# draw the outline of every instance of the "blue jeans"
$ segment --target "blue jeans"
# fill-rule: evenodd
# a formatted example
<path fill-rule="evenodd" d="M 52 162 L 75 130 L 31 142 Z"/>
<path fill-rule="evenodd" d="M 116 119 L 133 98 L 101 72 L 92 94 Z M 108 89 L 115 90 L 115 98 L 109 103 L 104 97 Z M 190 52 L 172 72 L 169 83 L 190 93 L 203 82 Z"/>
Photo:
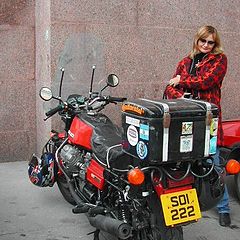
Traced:
<path fill-rule="evenodd" d="M 226 184 L 225 183 L 225 188 L 223 197 L 219 202 L 217 205 L 218 212 L 221 213 L 228 213 L 230 212 L 229 203 L 229 196 Z M 218 147 L 216 153 L 213 157 L 214 163 L 217 165 L 219 165 L 219 149 Z"/>

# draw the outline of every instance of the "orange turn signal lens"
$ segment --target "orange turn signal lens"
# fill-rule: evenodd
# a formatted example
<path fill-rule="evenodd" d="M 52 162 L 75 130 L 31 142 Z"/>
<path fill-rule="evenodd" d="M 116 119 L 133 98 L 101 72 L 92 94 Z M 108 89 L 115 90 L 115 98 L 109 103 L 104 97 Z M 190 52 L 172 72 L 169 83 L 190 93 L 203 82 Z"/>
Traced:
<path fill-rule="evenodd" d="M 128 179 L 129 183 L 133 184 L 134 185 L 140 185 L 144 182 L 145 176 L 143 172 L 143 171 L 138 168 L 133 168 L 135 169 L 131 169 L 128 173 Z"/>
<path fill-rule="evenodd" d="M 227 172 L 227 173 L 232 174 L 238 174 L 240 171 L 240 164 L 237 160 L 233 159 L 230 159 L 227 163 L 225 167 Z"/>

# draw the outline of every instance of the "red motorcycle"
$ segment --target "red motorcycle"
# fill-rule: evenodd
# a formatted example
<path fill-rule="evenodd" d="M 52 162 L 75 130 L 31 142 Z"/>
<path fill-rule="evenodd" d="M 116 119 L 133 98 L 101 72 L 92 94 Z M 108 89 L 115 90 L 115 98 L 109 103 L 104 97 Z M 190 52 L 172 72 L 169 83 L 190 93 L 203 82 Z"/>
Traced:
<path fill-rule="evenodd" d="M 237 160 L 235 161 L 230 161 L 232 162 L 227 164 L 231 166 L 231 171 L 227 169 L 229 174 L 234 174 L 235 181 L 236 187 L 236 192 L 239 199 L 240 199 L 240 164 L 239 166 L 240 160 L 240 119 L 236 119 L 234 120 L 229 120 L 223 121 L 223 125 L 224 141 L 223 145 L 221 149 L 221 154 L 225 161 L 228 162 L 231 160 Z"/>
<path fill-rule="evenodd" d="M 114 73 L 109 75 L 106 83 L 99 91 L 95 91 L 96 84 L 94 80 L 95 66 L 92 71 L 92 76 L 90 84 L 83 83 L 78 79 L 86 79 L 87 74 L 76 74 L 75 69 L 81 69 L 72 65 L 74 61 L 88 63 L 98 62 L 101 69 L 103 57 L 97 62 L 97 57 L 102 45 L 96 38 L 89 35 L 83 35 L 69 40 L 60 59 L 61 71 L 59 90 L 56 96 L 50 88 L 43 87 L 40 92 L 40 97 L 46 101 L 54 98 L 59 104 L 46 113 L 47 119 L 57 113 L 64 124 L 64 130 L 60 132 L 52 130 L 50 139 L 44 147 L 41 157 L 34 155 L 30 161 L 28 171 L 31 182 L 40 187 L 52 186 L 56 181 L 64 198 L 73 205 L 73 214 L 85 213 L 91 225 L 96 228 L 93 239 L 98 239 L 99 231 L 104 231 L 119 239 L 150 240 L 183 240 L 182 226 L 197 221 L 201 216 L 201 211 L 214 207 L 223 195 L 224 185 L 222 174 L 217 171 L 210 156 L 216 152 L 217 132 L 217 118 L 218 110 L 216 106 L 205 102 L 188 99 L 167 100 L 155 101 L 148 99 L 139 99 L 127 102 L 125 98 L 113 97 L 106 93 L 110 87 L 117 87 L 119 79 Z M 122 102 L 122 126 L 118 127 L 107 116 L 101 112 L 108 104 Z M 81 82 L 81 87 L 76 87 L 76 81 Z M 65 82 L 65 73 L 69 74 Z M 62 93 L 65 88 L 65 97 Z M 98 83 L 104 83 L 101 79 Z M 89 91 L 85 90 L 89 85 Z M 78 52 L 79 48 L 84 50 Z M 79 92 L 84 94 L 75 94 Z"/>

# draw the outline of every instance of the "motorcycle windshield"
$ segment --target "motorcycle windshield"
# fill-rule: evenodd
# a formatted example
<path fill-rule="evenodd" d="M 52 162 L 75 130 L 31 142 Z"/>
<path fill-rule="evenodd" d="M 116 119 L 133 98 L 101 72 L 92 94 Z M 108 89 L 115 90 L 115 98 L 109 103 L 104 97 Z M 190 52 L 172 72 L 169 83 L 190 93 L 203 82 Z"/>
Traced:
<path fill-rule="evenodd" d="M 61 90 L 61 98 L 64 102 L 70 94 L 78 94 L 87 97 L 89 97 L 90 88 L 93 69 L 95 66 L 94 77 L 92 87 L 92 92 L 97 92 L 101 90 L 106 84 L 107 75 L 105 71 L 104 44 L 102 40 L 92 34 L 88 33 L 81 33 L 72 35 L 65 41 L 64 47 L 60 55 L 58 60 L 57 65 L 55 76 L 51 87 L 54 96 L 59 96 L 60 82 L 62 73 L 61 69 L 64 69 L 64 73 Z M 107 90 L 104 90 L 104 94 L 106 94 Z"/>

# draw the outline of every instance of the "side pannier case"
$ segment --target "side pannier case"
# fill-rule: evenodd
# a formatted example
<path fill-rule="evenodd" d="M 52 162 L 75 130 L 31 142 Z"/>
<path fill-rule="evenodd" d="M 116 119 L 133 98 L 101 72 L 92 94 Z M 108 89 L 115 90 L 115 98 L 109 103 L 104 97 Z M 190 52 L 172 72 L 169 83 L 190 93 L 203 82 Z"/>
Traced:
<path fill-rule="evenodd" d="M 164 100 L 154 101 L 146 99 L 138 99 L 133 101 L 125 102 L 122 107 L 123 146 L 124 151 L 129 154 L 144 161 L 149 161 L 149 163 L 155 163 L 173 162 L 189 160 L 195 160 L 203 158 L 216 153 L 218 120 L 218 109 L 216 105 L 204 101 L 188 99 L 184 99 Z"/>

